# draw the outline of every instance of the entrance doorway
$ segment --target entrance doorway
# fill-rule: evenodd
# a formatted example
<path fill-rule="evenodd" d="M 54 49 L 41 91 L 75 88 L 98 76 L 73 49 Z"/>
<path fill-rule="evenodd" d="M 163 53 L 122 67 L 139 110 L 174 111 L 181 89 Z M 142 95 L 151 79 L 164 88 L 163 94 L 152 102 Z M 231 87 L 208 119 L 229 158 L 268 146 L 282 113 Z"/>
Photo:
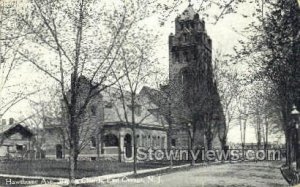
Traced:
<path fill-rule="evenodd" d="M 56 158 L 58 159 L 62 159 L 62 154 L 63 156 L 62 149 L 62 145 L 61 144 L 57 144 L 56 147 Z"/>
<path fill-rule="evenodd" d="M 125 154 L 127 158 L 131 158 L 132 156 L 132 138 L 130 134 L 126 134 L 124 138 L 124 140 Z"/>

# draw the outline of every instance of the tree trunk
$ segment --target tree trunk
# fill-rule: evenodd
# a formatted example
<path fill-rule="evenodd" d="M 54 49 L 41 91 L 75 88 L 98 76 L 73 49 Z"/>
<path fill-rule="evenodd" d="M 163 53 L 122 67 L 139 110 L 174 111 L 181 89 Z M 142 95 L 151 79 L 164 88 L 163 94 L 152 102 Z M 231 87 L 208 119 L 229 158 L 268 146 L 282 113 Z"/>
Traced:
<path fill-rule="evenodd" d="M 207 146 L 208 150 L 212 150 L 212 146 L 213 148 L 212 143 L 212 139 L 211 138 L 207 138 Z"/>
<path fill-rule="evenodd" d="M 287 105 L 286 100 L 284 100 L 284 104 L 282 106 L 282 111 L 281 109 L 282 114 L 283 126 L 285 132 L 286 146 L 286 164 L 290 169 L 292 164 L 291 151 L 292 150 L 291 148 L 290 131 L 288 121 L 287 109 L 286 111 Z"/>
<path fill-rule="evenodd" d="M 96 140 L 96 148 L 97 156 L 97 160 L 100 160 L 100 146 L 99 148 L 101 139 L 100 135 L 101 136 L 99 131 L 101 130 L 98 128 L 97 127 L 97 131 L 96 135 L 97 133 Z"/>
<path fill-rule="evenodd" d="M 264 150 L 265 148 L 265 153 L 267 156 L 268 142 L 268 131 L 269 125 L 266 117 L 265 121 L 266 125 L 265 132 L 266 130 L 265 135 L 265 143 Z M 266 158 L 267 160 L 267 157 Z"/>
<path fill-rule="evenodd" d="M 260 121 L 258 121 L 257 126 L 257 149 L 260 149 L 261 145 L 261 126 Z"/>
<path fill-rule="evenodd" d="M 132 112 L 131 113 L 132 123 L 133 139 L 133 153 L 134 151 L 133 156 L 134 162 L 133 166 L 134 174 L 137 174 L 137 147 L 136 142 L 137 144 L 136 139 L 136 131 L 135 114 L 135 93 L 133 93 L 132 92 L 131 97 Z"/>
<path fill-rule="evenodd" d="M 247 119 L 244 120 L 243 129 L 243 144 L 242 142 L 243 148 L 243 157 L 245 157 L 245 151 L 244 153 L 245 149 L 245 145 L 246 141 L 245 143 L 246 139 L 246 129 L 247 125 L 246 127 L 247 123 Z"/>
<path fill-rule="evenodd" d="M 134 165 L 133 170 L 134 168 L 134 174 L 137 174 L 137 147 L 136 142 L 137 144 L 136 139 L 136 130 L 134 126 L 133 131 L 133 141 L 134 155 L 134 162 L 133 167 Z"/>
<path fill-rule="evenodd" d="M 194 151 L 194 132 L 192 132 L 193 134 L 191 138 L 190 152 L 191 155 L 192 151 Z M 194 166 L 195 164 L 195 159 L 194 161 L 193 157 L 191 157 L 191 166 Z"/>
<path fill-rule="evenodd" d="M 168 135 L 167 133 L 168 138 L 167 136 L 168 139 L 167 144 L 167 151 L 170 152 L 172 151 L 172 131 L 169 123 Z M 173 166 L 173 159 L 171 155 L 170 160 L 170 168 L 174 167 Z"/>
<path fill-rule="evenodd" d="M 168 144 L 167 142 L 168 146 L 167 144 L 167 149 L 170 153 L 172 150 L 172 119 L 171 115 L 172 115 L 171 111 L 171 107 L 172 103 L 170 101 L 170 93 L 168 93 L 168 117 L 167 115 L 168 127 L 167 135 L 168 141 L 167 140 Z M 171 155 L 170 160 L 170 168 L 174 167 L 173 166 L 173 158 Z"/>
<path fill-rule="evenodd" d="M 289 129 L 285 129 L 285 133 L 286 149 L 286 165 L 289 167 L 291 167 L 291 155 L 290 157 L 291 153 L 290 155 L 291 150 L 290 145 L 291 144 L 290 141 L 289 133 Z"/>
<path fill-rule="evenodd" d="M 224 150 L 226 149 L 227 141 L 227 135 L 224 135 L 221 139 L 220 141 L 221 145 L 221 149 Z"/>
<path fill-rule="evenodd" d="M 211 128 L 208 128 L 205 135 L 206 135 L 206 139 L 207 147 L 208 150 L 212 150 L 213 146 L 212 144 L 213 142 L 213 133 L 211 132 Z"/>
<path fill-rule="evenodd" d="M 68 152 L 70 152 L 69 161 L 70 166 L 69 181 L 69 187 L 75 187 L 75 166 L 74 153 L 75 155 L 74 148 L 72 147 L 70 147 L 70 151 Z"/>
<path fill-rule="evenodd" d="M 244 156 L 244 137 L 243 139 L 244 135 L 243 132 L 244 134 L 243 129 L 244 131 L 243 127 L 242 118 L 240 113 L 239 117 L 240 131 L 241 135 L 240 133 L 241 138 L 241 142 L 242 150 L 243 158 Z"/>
<path fill-rule="evenodd" d="M 69 182 L 69 186 L 71 187 L 75 186 L 75 166 L 76 162 L 75 159 L 76 159 L 75 155 L 76 153 L 79 135 L 78 132 L 78 128 L 77 124 L 78 120 L 76 120 L 77 112 L 76 114 L 77 100 L 77 95 L 78 79 L 77 70 L 76 67 L 71 77 L 71 89 L 70 94 L 71 92 L 71 97 L 69 109 L 69 120 L 68 129 L 70 134 L 70 138 L 69 142 L 70 146 L 70 153 L 69 157 L 70 167 Z M 65 101 L 66 103 L 69 101 Z"/>
<path fill-rule="evenodd" d="M 74 157 L 74 171 L 76 172 L 78 168 L 78 153 L 75 152 Z"/>

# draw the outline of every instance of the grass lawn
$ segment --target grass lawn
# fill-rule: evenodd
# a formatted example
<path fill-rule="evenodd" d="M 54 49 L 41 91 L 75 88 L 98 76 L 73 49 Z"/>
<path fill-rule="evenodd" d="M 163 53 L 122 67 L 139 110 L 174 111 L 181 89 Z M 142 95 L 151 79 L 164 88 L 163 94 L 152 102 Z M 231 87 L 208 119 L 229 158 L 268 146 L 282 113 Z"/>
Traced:
<path fill-rule="evenodd" d="M 27 160 L 7 160 L 3 161 L 0 161 L 0 174 L 9 174 L 31 176 L 40 176 L 55 177 L 68 178 L 69 172 L 69 164 L 67 160 L 31 160 L 33 161 Z M 81 178 L 85 177 L 98 176 L 115 173 L 128 172 L 133 170 L 133 163 L 127 163 L 114 161 L 104 160 L 99 161 L 78 161 L 78 168 L 76 172 L 76 178 Z M 152 162 L 138 163 L 138 169 L 147 169 L 168 166 L 170 162 Z M 179 162 L 174 164 L 176 165 L 184 164 L 184 162 Z"/>

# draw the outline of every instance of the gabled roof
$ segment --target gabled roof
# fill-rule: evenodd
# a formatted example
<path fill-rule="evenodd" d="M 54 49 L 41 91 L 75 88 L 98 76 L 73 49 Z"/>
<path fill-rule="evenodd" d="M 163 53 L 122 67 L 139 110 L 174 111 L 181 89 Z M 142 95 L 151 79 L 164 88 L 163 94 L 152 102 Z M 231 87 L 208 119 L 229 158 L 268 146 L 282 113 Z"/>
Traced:
<path fill-rule="evenodd" d="M 141 90 L 139 94 L 142 95 L 148 95 L 146 96 L 150 97 L 151 101 L 152 102 L 157 105 L 159 106 L 162 99 L 163 99 L 162 97 L 162 93 L 158 90 L 151 88 L 147 86 L 144 86 Z"/>
<path fill-rule="evenodd" d="M 125 112 L 124 109 L 123 101 L 120 94 L 120 90 L 114 87 L 110 87 L 103 92 L 103 96 L 104 103 L 111 103 L 109 108 L 105 108 L 104 115 L 105 123 L 120 122 L 126 122 L 125 116 L 128 115 L 128 121 L 131 122 L 131 112 L 130 105 L 131 107 L 130 92 L 122 90 L 125 97 Z M 166 124 L 163 117 L 156 112 L 153 111 L 158 108 L 158 105 L 148 98 L 148 94 L 143 93 L 144 87 L 136 96 L 136 105 L 138 105 L 140 110 L 139 115 L 135 114 L 135 120 L 137 124 L 138 122 L 141 126 L 164 127 Z"/>
<path fill-rule="evenodd" d="M 20 124 L 16 124 L 12 125 L 7 125 L 3 127 L 3 128 L 2 130 L 1 128 L 0 135 L 4 135 L 4 136 L 8 137 L 13 134 L 18 133 L 19 133 L 24 136 L 27 137 L 32 137 L 34 134 L 29 128 L 25 127 Z"/>

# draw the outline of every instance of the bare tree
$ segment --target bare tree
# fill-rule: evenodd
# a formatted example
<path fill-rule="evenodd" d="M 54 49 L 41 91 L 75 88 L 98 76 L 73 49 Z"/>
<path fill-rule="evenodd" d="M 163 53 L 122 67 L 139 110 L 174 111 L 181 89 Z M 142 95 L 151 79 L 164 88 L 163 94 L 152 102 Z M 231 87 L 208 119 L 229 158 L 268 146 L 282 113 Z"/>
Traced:
<path fill-rule="evenodd" d="M 222 149 L 224 149 L 227 143 L 227 138 L 228 132 L 233 126 L 233 121 L 236 117 L 238 110 L 238 105 L 239 99 L 238 101 L 239 96 L 242 92 L 241 86 L 241 82 L 239 76 L 237 72 L 234 68 L 234 65 L 229 63 L 221 53 L 218 51 L 214 60 L 214 72 L 218 89 L 222 106 L 226 119 L 224 125 L 220 125 L 220 129 L 218 135 L 220 141 L 222 145 Z"/>
<path fill-rule="evenodd" d="M 55 83 L 59 85 L 64 108 L 66 111 L 66 123 L 68 138 L 70 161 L 70 186 L 74 186 L 75 172 L 78 155 L 80 151 L 80 142 L 82 142 L 82 137 L 87 137 L 87 132 L 92 130 L 85 129 L 80 128 L 82 120 L 87 114 L 87 108 L 92 101 L 104 90 L 117 82 L 112 75 L 112 70 L 117 68 L 122 45 L 128 41 L 127 36 L 139 22 L 149 15 L 147 11 L 148 2 L 134 1 L 122 1 L 119 3 L 113 3 L 111 8 L 107 8 L 105 3 L 91 1 L 89 0 L 67 1 L 63 2 L 57 1 L 48 2 L 37 0 L 32 0 L 27 5 L 26 11 L 22 12 L 17 12 L 17 29 L 26 35 L 26 43 L 16 50 L 24 62 L 29 62 L 36 68 L 50 77 Z"/>
<path fill-rule="evenodd" d="M 20 38 L 20 33 L 14 30 L 14 24 L 15 18 L 12 14 L 14 9 L 13 10 L 13 5 L 8 2 L 0 2 L 0 96 L 0 118 L 15 105 L 26 98 L 26 95 L 20 90 L 25 90 L 26 86 L 25 84 L 22 84 L 15 80 L 12 80 L 13 76 L 16 76 L 17 70 L 20 64 L 20 57 L 15 50 L 23 44 L 24 40 Z"/>
<path fill-rule="evenodd" d="M 31 107 L 32 112 L 25 114 L 19 119 L 19 123 L 26 124 L 24 125 L 31 128 L 35 134 L 35 146 L 37 150 L 37 158 L 42 158 L 42 154 L 44 153 L 46 140 L 45 137 L 49 128 L 55 128 L 56 132 L 58 133 L 59 141 L 62 142 L 64 148 L 66 148 L 66 143 L 67 139 L 66 128 L 62 123 L 62 110 L 61 103 L 60 94 L 59 90 L 55 89 L 49 89 L 43 92 L 35 95 L 35 98 L 29 98 L 27 99 Z"/>
<path fill-rule="evenodd" d="M 238 112 L 239 118 L 238 116 L 238 120 L 240 127 L 240 133 L 241 139 L 242 151 L 244 157 L 245 146 L 246 142 L 246 137 L 247 133 L 246 133 L 248 121 L 249 119 L 249 103 L 247 102 L 247 98 L 239 98 Z"/>
<path fill-rule="evenodd" d="M 291 117 L 290 113 L 293 103 L 299 103 L 299 99 L 297 95 L 299 95 L 299 53 L 297 52 L 299 48 L 299 5 L 296 0 L 288 1 L 277 0 L 273 2 L 265 1 L 258 1 L 256 6 L 258 11 L 254 14 L 256 21 L 250 23 L 245 32 L 251 32 L 245 40 L 241 41 L 242 49 L 238 51 L 237 56 L 239 60 L 243 59 L 248 61 L 255 70 L 255 76 L 252 77 L 252 80 L 262 80 L 266 79 L 270 80 L 274 89 L 273 91 L 277 97 L 280 108 L 281 112 L 281 123 L 286 137 L 287 155 L 286 165 L 290 168 L 291 162 L 292 144 L 290 122 Z"/>
<path fill-rule="evenodd" d="M 123 79 L 119 79 L 115 72 L 114 73 L 116 79 L 122 102 L 122 107 L 124 116 L 127 126 L 131 127 L 133 134 L 133 146 L 134 174 L 138 173 L 137 172 L 137 150 L 136 129 L 140 123 L 142 123 L 151 113 L 142 114 L 145 116 L 136 119 L 137 115 L 141 112 L 141 107 L 144 108 L 147 103 L 144 103 L 138 95 L 138 92 L 141 87 L 151 80 L 151 76 L 157 73 L 157 70 L 155 69 L 156 59 L 150 59 L 153 55 L 153 48 L 151 44 L 156 37 L 150 34 L 146 29 L 140 28 L 140 32 L 141 31 L 139 36 L 134 36 L 137 38 L 132 38 L 132 44 L 124 45 L 121 51 L 121 56 L 120 73 L 125 75 Z M 128 107 L 129 106 L 130 110 L 128 113 Z"/>

